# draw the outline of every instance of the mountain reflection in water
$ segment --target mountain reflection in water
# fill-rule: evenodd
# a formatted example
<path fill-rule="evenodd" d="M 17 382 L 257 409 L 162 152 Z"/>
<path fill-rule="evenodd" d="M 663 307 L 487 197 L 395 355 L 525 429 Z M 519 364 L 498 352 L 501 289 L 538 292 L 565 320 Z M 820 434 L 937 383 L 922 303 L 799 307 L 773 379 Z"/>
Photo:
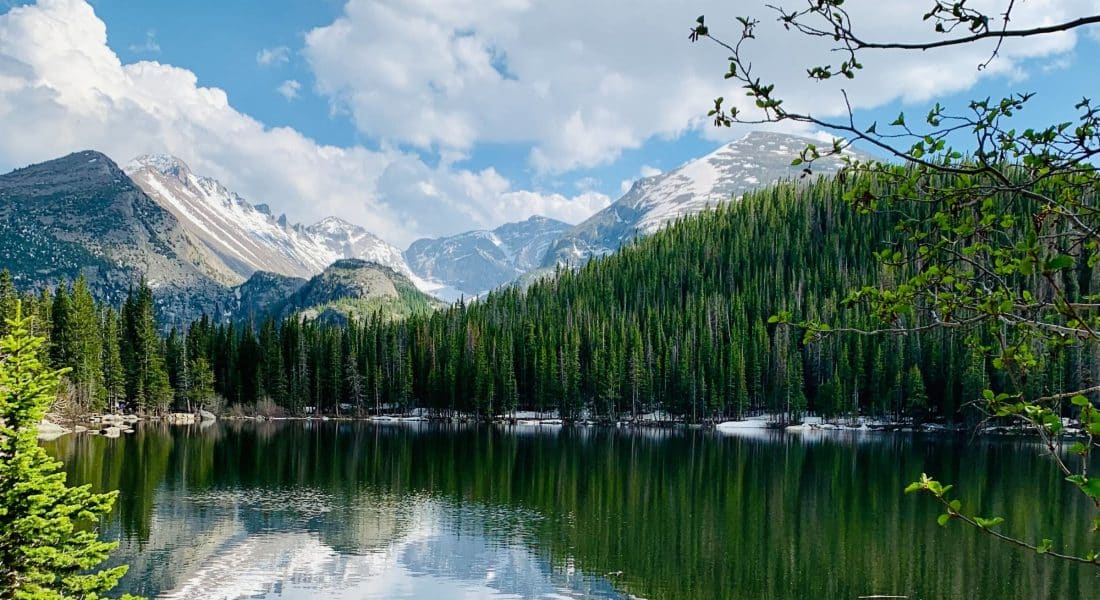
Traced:
<path fill-rule="evenodd" d="M 122 544 L 111 560 L 132 565 L 119 591 L 168 598 L 838 598 L 880 594 L 922 598 L 1089 597 L 1099 583 L 1093 569 L 1063 564 L 1005 547 L 974 531 L 935 525 L 936 507 L 925 499 L 901 494 L 903 487 L 924 470 L 956 484 L 965 505 L 1006 518 L 1005 531 L 1028 540 L 1054 533 L 1056 546 L 1072 551 L 1087 547 L 1088 532 L 1065 525 L 1085 522 L 1090 509 L 1029 442 L 973 440 L 964 437 L 887 434 L 794 435 L 756 432 L 742 437 L 701 430 L 643 430 L 591 427 L 490 427 L 334 422 L 227 422 L 209 428 L 141 426 L 136 433 L 112 440 L 94 436 L 65 436 L 45 446 L 65 462 L 71 481 L 122 491 L 105 533 Z"/>

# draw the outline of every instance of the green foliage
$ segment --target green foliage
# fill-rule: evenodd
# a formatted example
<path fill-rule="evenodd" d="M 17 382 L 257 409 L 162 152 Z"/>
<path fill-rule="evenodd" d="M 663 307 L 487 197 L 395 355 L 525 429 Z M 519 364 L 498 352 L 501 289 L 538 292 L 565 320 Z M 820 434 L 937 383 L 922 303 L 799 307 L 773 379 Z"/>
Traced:
<path fill-rule="evenodd" d="M 1100 174 L 1094 160 L 1100 149 L 1100 111 L 1087 97 L 1073 104 L 1076 120 L 1035 128 L 1016 128 L 1012 122 L 1036 94 L 1026 93 L 970 101 L 965 112 L 957 115 L 937 103 L 922 122 L 900 115 L 881 133 L 875 123 L 864 129 L 853 116 L 833 122 L 785 106 L 774 85 L 754 73 L 746 51 L 755 37 L 756 19 L 740 18 L 740 40 L 731 44 L 714 37 L 701 16 L 692 28 L 691 40 L 710 39 L 729 52 L 726 77 L 741 85 L 758 111 L 750 115 L 717 99 L 709 115 L 719 127 L 741 122 L 792 121 L 836 133 L 830 149 L 807 145 L 795 163 L 810 173 L 814 162 L 862 142 L 904 162 L 904 166 L 849 158 L 845 175 L 856 179 L 844 200 L 865 215 L 896 215 L 896 232 L 874 255 L 889 276 L 854 290 L 845 302 L 866 308 L 880 323 L 870 328 L 851 322 L 829 328 L 817 319 L 794 320 L 779 313 L 775 321 L 804 326 L 808 342 L 838 331 L 910 334 L 936 329 L 960 332 L 968 341 L 960 398 L 992 419 L 1009 419 L 1027 425 L 1041 439 L 1059 471 L 1100 509 L 1100 490 L 1090 482 L 1089 456 L 1100 444 L 1100 420 L 1094 417 L 1097 393 L 1090 362 L 1100 346 L 1100 288 L 1094 282 L 1100 259 Z M 1038 37 L 1100 23 L 1100 14 L 1084 15 L 1040 27 L 1008 30 L 1016 2 L 1003 1 L 1003 12 L 984 12 L 965 3 L 936 0 L 924 17 L 942 37 L 914 43 L 872 40 L 874 32 L 857 32 L 857 17 L 839 0 L 807 3 L 794 11 L 772 6 L 784 28 L 809 37 L 832 38 L 842 59 L 840 66 L 810 65 L 806 74 L 818 83 L 839 74 L 852 79 L 862 67 L 858 56 L 875 50 L 929 50 L 992 39 L 997 42 L 983 68 L 995 59 L 1005 38 Z M 1072 447 L 1074 459 L 1065 460 L 1059 449 L 1066 413 L 1078 412 L 1082 438 Z M 998 534 L 1000 539 L 1056 557 L 1100 566 L 1095 552 L 1082 556 L 1065 556 Z M 950 506 L 939 522 L 959 518 L 987 532 L 998 520 L 964 517 Z M 970 133 L 974 145 L 957 149 L 948 144 Z M 917 486 L 942 499 L 931 481 L 926 478 Z M 1079 412 L 1062 407 L 1067 398 Z M 1003 27 L 989 25 L 999 17 Z"/>
<path fill-rule="evenodd" d="M 117 493 L 93 494 L 89 486 L 67 487 L 59 463 L 51 460 L 37 442 L 37 427 L 54 399 L 60 378 L 67 370 L 49 370 L 39 361 L 38 352 L 45 339 L 29 334 L 31 319 L 23 316 L 17 302 L 13 317 L 6 321 L 7 332 L 0 340 L 0 597 L 45 599 L 69 597 L 95 598 L 114 587 L 126 570 L 125 566 L 98 571 L 92 570 L 107 558 L 115 543 L 99 541 L 94 524 L 109 513 Z"/>

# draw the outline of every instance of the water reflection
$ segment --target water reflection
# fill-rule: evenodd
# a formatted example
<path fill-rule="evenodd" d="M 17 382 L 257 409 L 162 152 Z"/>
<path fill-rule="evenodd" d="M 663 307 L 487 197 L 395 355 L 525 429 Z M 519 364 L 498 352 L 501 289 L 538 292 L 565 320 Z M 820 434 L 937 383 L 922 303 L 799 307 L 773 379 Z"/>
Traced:
<path fill-rule="evenodd" d="M 1079 550 L 1094 539 L 1063 524 L 1084 522 L 1090 508 L 1073 495 L 1031 444 L 1006 441 L 968 443 L 964 438 L 880 434 L 728 436 L 706 431 L 627 431 L 598 428 L 494 428 L 289 422 L 219 424 L 207 430 L 146 427 L 120 440 L 67 436 L 49 444 L 76 480 L 123 491 L 108 533 L 123 541 L 117 559 L 133 565 L 123 584 L 129 592 L 180 598 L 280 597 L 417 598 L 463 597 L 836 598 L 895 593 L 915 598 L 1090 597 L 1100 582 L 1091 568 L 1069 566 L 1005 548 L 974 532 L 936 527 L 934 506 L 899 491 L 923 470 L 959 484 L 964 503 L 1007 518 L 1008 531 L 1029 539 L 1056 533 L 1056 546 Z M 1045 505 L 1032 497 L 1039 488 Z"/>

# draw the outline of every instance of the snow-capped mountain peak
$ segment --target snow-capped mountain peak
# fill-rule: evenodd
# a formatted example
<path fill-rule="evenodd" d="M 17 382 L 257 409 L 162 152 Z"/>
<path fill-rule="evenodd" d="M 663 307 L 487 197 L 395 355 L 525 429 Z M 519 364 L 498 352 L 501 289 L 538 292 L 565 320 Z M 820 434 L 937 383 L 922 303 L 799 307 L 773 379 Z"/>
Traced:
<path fill-rule="evenodd" d="M 363 228 L 336 217 L 329 217 L 311 226 L 289 224 L 284 216 L 274 217 L 266 204 L 253 205 L 215 179 L 194 174 L 185 162 L 174 156 L 153 154 L 141 156 L 131 161 L 124 170 L 152 199 L 175 215 L 187 231 L 221 259 L 224 269 L 242 280 L 258 270 L 305 278 L 315 275 L 337 260 L 345 258 L 358 258 L 379 263 L 407 275 L 412 274 L 399 251 Z"/>
<path fill-rule="evenodd" d="M 152 169 L 164 175 L 178 178 L 182 180 L 186 178 L 191 172 L 187 164 L 177 157 L 167 154 L 146 154 L 134 158 L 124 167 L 124 171 L 128 173 L 132 173 L 144 168 Z"/>
<path fill-rule="evenodd" d="M 407 276 L 413 275 L 402 255 L 401 251 L 363 228 L 336 217 L 328 217 L 304 229 L 312 238 L 335 254 L 342 258 L 355 258 L 378 263 L 391 268 Z"/>
<path fill-rule="evenodd" d="M 535 215 L 525 221 L 505 224 L 492 230 L 477 230 L 443 238 L 417 240 L 405 251 L 405 257 L 413 271 L 421 277 L 444 281 L 466 295 L 475 296 L 512 281 L 522 274 L 538 266 L 551 243 L 569 229 L 569 224 Z"/>
<path fill-rule="evenodd" d="M 345 220 L 335 216 L 329 216 L 308 227 L 309 230 L 319 234 L 323 234 L 335 236 L 344 236 L 349 237 L 367 232 L 364 228 L 353 224 Z"/>
<path fill-rule="evenodd" d="M 802 149 L 816 140 L 793 135 L 765 132 L 751 132 L 743 137 L 720 147 L 705 156 L 690 161 L 675 169 L 636 181 L 620 199 L 575 227 L 555 243 L 543 260 L 543 265 L 548 267 L 560 263 L 577 264 L 593 256 L 613 252 L 636 236 L 651 234 L 680 217 L 696 213 L 720 203 L 739 198 L 748 191 L 799 176 L 799 169 L 790 165 Z M 823 158 L 814 164 L 814 175 L 833 173 L 843 165 L 839 158 Z"/>

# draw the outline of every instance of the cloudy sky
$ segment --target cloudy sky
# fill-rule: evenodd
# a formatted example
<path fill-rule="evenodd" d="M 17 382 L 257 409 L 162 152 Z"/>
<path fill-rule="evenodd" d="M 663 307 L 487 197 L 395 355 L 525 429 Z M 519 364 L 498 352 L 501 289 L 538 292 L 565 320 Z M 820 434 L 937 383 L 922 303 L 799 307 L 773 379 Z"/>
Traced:
<path fill-rule="evenodd" d="M 91 147 L 122 163 L 142 153 L 169 152 L 187 161 L 195 172 L 216 177 L 254 203 L 264 202 L 296 221 L 311 222 L 333 214 L 361 224 L 402 248 L 417 237 L 491 227 L 538 213 L 576 223 L 614 200 L 633 179 L 674 167 L 746 132 L 710 128 L 704 114 L 713 96 L 741 97 L 722 80 L 725 55 L 712 45 L 690 45 L 686 35 L 697 14 L 706 14 L 714 32 L 734 32 L 731 18 L 739 14 L 768 15 L 757 0 L 273 0 L 242 2 L 92 0 L 0 1 L 0 172 Z M 862 121 L 891 120 L 900 109 L 922 114 L 936 99 L 961 108 L 970 97 L 999 96 L 1015 91 L 1041 92 L 1022 123 L 1036 125 L 1071 117 L 1073 101 L 1097 92 L 1100 34 L 1090 31 L 1008 42 L 990 69 L 976 70 L 992 47 L 926 53 L 865 56 L 865 74 L 845 85 Z M 790 105 L 828 116 L 842 110 L 839 86 L 809 83 L 803 70 L 822 47 L 773 25 L 768 19 L 751 51 L 755 67 L 777 82 Z M 858 0 L 849 3 L 858 25 L 882 38 L 920 39 L 928 33 L 918 17 L 932 0 Z M 1100 0 L 1023 0 L 1014 23 L 1037 24 L 1100 11 Z M 1004 1 L 971 0 L 975 6 L 999 7 Z"/>

